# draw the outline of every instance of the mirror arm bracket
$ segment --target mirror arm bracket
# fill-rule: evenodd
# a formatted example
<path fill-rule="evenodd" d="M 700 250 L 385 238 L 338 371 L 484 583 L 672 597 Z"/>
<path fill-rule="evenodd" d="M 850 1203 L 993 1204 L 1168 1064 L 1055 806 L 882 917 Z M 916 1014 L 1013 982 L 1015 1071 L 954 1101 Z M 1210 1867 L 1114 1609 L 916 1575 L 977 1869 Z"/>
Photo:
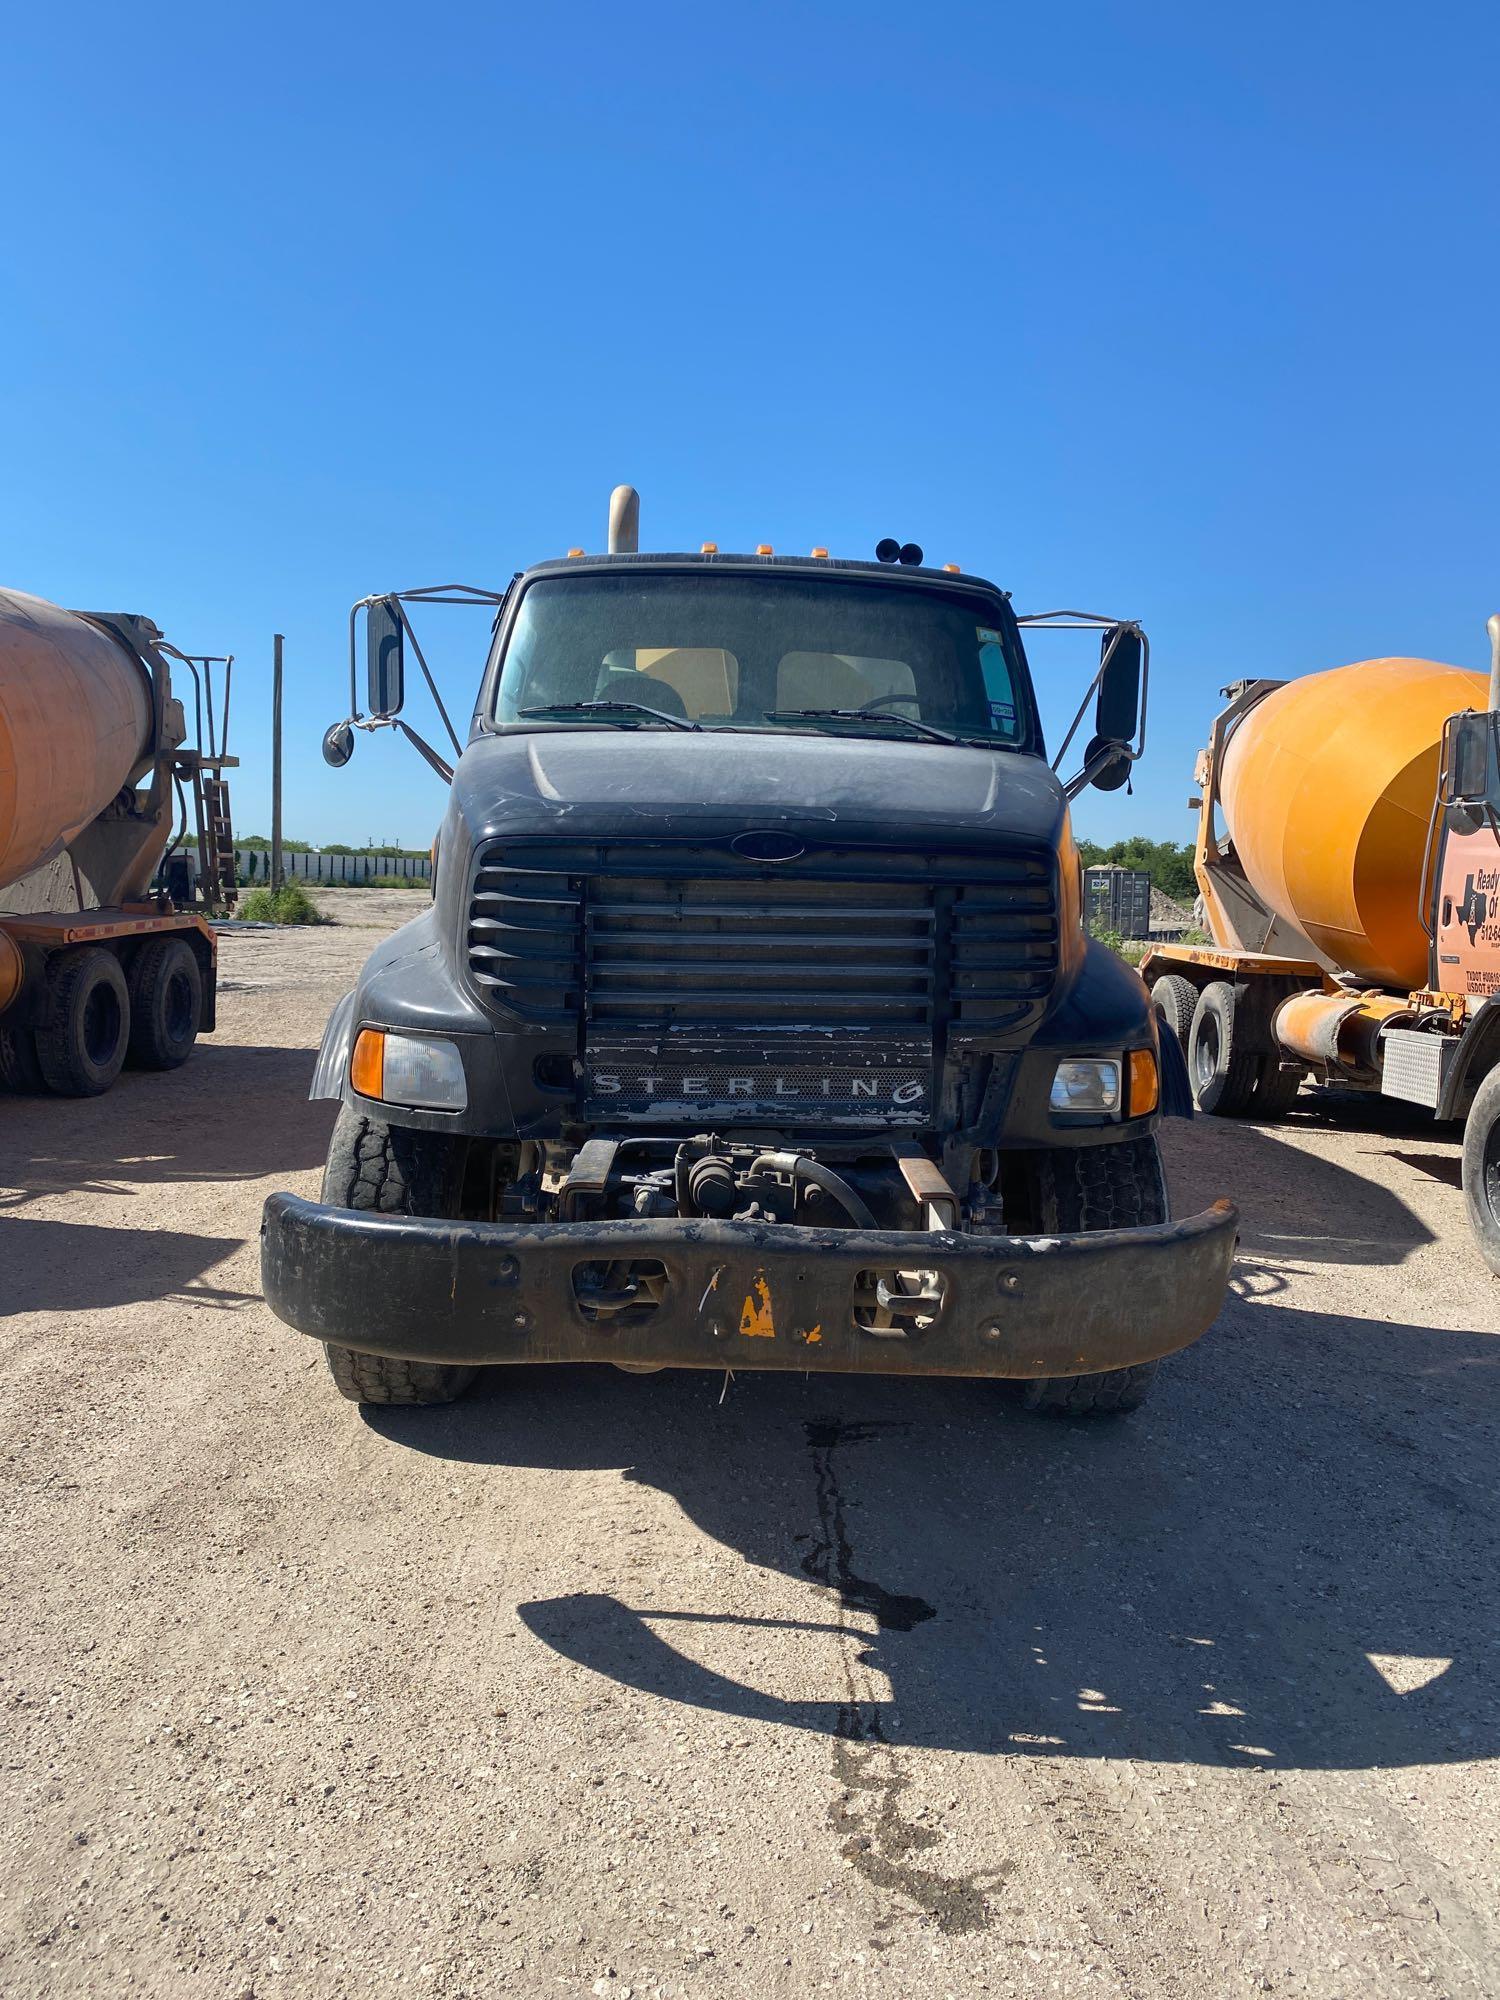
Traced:
<path fill-rule="evenodd" d="M 1123 756 L 1129 759 L 1130 753 L 1127 745 L 1111 740 L 1103 749 L 1087 760 L 1078 773 L 1063 785 L 1064 797 L 1071 802 L 1093 783 L 1097 774 L 1108 768 Z"/>
<path fill-rule="evenodd" d="M 395 717 L 390 719 L 392 726 L 400 731 L 438 775 L 448 784 L 453 783 L 454 771 L 434 748 L 427 743 L 414 729 L 401 718 Z"/>
<path fill-rule="evenodd" d="M 452 724 L 434 679 L 431 673 L 404 605 L 399 597 L 394 600 L 401 623 L 423 674 L 425 681 L 448 735 L 456 757 L 462 755 L 462 746 Z"/>

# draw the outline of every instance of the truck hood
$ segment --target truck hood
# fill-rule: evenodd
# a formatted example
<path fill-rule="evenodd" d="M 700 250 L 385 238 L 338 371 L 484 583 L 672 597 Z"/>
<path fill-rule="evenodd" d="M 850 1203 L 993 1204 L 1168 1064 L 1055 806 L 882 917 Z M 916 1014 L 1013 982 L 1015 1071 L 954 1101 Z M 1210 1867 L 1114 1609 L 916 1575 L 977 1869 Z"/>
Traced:
<path fill-rule="evenodd" d="M 552 832 L 576 838 L 641 837 L 654 831 L 756 826 L 827 832 L 836 825 L 842 838 L 900 841 L 905 829 L 943 830 L 946 845 L 1009 840 L 1051 846 L 1058 840 L 1066 808 L 1060 784 L 1041 757 L 943 744 L 792 734 L 566 729 L 482 737 L 467 746 L 455 776 L 455 805 L 473 839 Z"/>

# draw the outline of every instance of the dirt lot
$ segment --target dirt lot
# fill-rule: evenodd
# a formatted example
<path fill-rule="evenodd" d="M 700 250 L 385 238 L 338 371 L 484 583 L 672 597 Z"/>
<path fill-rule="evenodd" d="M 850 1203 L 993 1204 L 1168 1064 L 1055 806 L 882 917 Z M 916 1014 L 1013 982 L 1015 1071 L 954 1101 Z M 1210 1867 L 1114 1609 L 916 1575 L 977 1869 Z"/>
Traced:
<path fill-rule="evenodd" d="M 1278 1129 L 1200 1121 L 1167 1133 L 1178 1210 L 1234 1192 L 1246 1223 L 1235 1297 L 1209 1337 L 1165 1371 L 1151 1407 L 1112 1426 L 1027 1418 L 990 1385 L 710 1376 L 519 1370 L 454 1410 L 363 1416 L 336 1396 L 314 1346 L 277 1325 L 258 1299 L 256 1224 L 269 1189 L 316 1191 L 332 1108 L 304 1100 L 320 1025 L 372 940 L 409 902 L 376 892 L 340 897 L 337 929 L 227 938 L 222 1031 L 174 1077 L 128 1077 L 102 1102 L 0 1102 L 0 1441 L 7 1467 L 0 1984 L 8 1994 L 694 1994 L 1476 1995 L 1500 1991 L 1496 1300 L 1463 1229 L 1454 1141 L 1385 1107 L 1336 1118 L 1314 1100 Z"/>

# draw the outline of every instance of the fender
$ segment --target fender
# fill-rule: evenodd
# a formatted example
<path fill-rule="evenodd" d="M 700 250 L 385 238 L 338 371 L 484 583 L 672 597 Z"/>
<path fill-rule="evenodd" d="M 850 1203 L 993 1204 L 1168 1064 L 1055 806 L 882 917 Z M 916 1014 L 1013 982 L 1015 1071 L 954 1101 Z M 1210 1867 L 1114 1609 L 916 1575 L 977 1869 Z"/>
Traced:
<path fill-rule="evenodd" d="M 308 1095 L 310 1100 L 326 1099 L 343 1102 L 353 1037 L 355 990 L 351 988 L 335 1004 L 324 1031 Z"/>
<path fill-rule="evenodd" d="M 1473 1014 L 1463 1032 L 1435 1110 L 1435 1117 L 1442 1120 L 1465 1118 L 1479 1086 L 1491 1069 L 1500 1063 L 1500 997 L 1491 997 Z"/>

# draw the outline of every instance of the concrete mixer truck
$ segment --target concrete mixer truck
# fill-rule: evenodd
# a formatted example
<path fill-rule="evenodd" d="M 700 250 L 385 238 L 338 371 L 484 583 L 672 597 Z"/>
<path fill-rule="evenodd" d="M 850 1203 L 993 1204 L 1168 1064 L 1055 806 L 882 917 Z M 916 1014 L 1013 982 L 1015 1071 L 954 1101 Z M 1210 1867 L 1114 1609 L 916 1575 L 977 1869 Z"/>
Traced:
<path fill-rule="evenodd" d="M 1475 1239 L 1489 1267 L 1500 1275 L 1500 698 L 1500 620 L 1490 619 L 1491 675 L 1414 657 L 1372 659 L 1289 682 L 1258 680 L 1233 684 L 1198 762 L 1196 873 L 1214 943 L 1155 947 L 1141 965 L 1158 1011 L 1184 1044 L 1199 1108 L 1222 1116 L 1279 1117 L 1289 1111 L 1307 1077 L 1423 1105 L 1442 1120 L 1464 1120 L 1463 1183 Z"/>
<path fill-rule="evenodd" d="M 225 770 L 238 762 L 225 753 L 230 661 L 180 654 L 149 619 L 127 614 L 80 614 L 22 593 L 0 590 L 0 1088 L 87 1097 L 108 1089 L 125 1063 L 162 1070 L 185 1062 L 199 1033 L 215 1026 L 216 956 L 214 933 L 199 911 L 183 908 L 187 871 L 175 872 L 176 897 L 152 885 L 186 837 L 191 799 L 199 864 L 196 894 L 205 902 L 233 900 L 233 858 Z M 171 691 L 174 659 L 194 676 L 198 747 L 188 747 L 183 703 Z M 224 666 L 223 703 L 216 730 L 211 666 Z M 208 749 L 203 748 L 204 688 L 207 692 Z"/>

